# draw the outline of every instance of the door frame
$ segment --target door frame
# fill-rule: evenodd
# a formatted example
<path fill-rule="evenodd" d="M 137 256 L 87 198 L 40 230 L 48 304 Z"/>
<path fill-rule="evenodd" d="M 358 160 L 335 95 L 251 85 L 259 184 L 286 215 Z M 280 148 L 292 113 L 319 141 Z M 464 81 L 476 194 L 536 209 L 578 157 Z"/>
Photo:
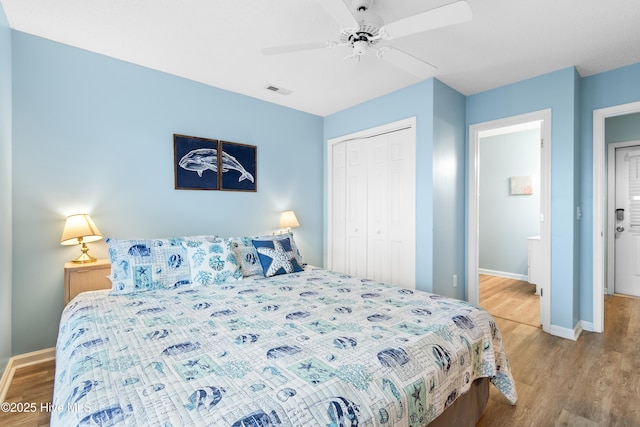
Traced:
<path fill-rule="evenodd" d="M 608 184 L 607 197 L 608 202 L 607 217 L 607 224 L 615 224 L 615 197 L 610 197 L 610 195 L 614 195 L 616 190 L 616 156 L 615 151 L 620 148 L 635 147 L 640 147 L 640 140 L 617 142 L 607 144 L 608 157 L 607 180 Z M 605 293 L 611 295 L 615 294 L 615 261 L 616 257 L 615 252 L 615 233 L 608 233 L 607 234 L 607 278 L 606 285 L 604 289 Z"/>
<path fill-rule="evenodd" d="M 540 130 L 543 143 L 541 151 L 540 164 L 540 175 L 541 195 L 540 199 L 541 221 L 540 231 L 542 251 L 542 282 L 540 286 L 542 293 L 540 300 L 540 321 L 545 332 L 550 332 L 550 307 L 551 295 L 550 282 L 551 194 L 551 108 L 538 111 L 482 123 L 471 125 L 469 129 L 468 178 L 468 237 L 467 260 L 467 299 L 470 303 L 479 304 L 479 200 L 479 180 L 480 138 L 495 129 L 509 127 L 537 121 L 541 122 Z"/>
<path fill-rule="evenodd" d="M 593 110 L 593 224 L 592 241 L 593 287 L 593 321 L 592 330 L 601 334 L 604 330 L 604 309 L 605 267 L 607 263 L 607 246 L 608 236 L 606 224 L 607 216 L 606 188 L 605 184 L 606 162 L 605 122 L 606 118 L 640 112 L 640 101 L 616 106 Z"/>
<path fill-rule="evenodd" d="M 362 139 L 379 135 L 407 128 L 411 129 L 414 146 L 417 150 L 416 129 L 416 116 L 404 119 L 363 130 L 328 139 L 327 142 L 327 175 L 326 179 L 327 185 L 326 189 L 327 199 L 327 208 L 326 212 L 327 218 L 326 245 L 324 253 L 324 264 L 330 271 L 333 264 L 330 249 L 333 243 L 332 239 L 333 221 L 332 213 L 333 211 L 332 193 L 333 177 L 332 151 L 333 145 L 356 139 Z M 416 249 L 414 244 L 414 255 Z"/>

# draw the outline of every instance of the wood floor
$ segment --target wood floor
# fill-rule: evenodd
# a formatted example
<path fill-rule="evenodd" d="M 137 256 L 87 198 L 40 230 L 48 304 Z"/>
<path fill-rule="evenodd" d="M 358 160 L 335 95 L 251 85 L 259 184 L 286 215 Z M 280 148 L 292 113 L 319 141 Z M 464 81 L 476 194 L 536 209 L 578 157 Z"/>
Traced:
<path fill-rule="evenodd" d="M 513 407 L 492 386 L 488 405 L 476 427 L 529 426 L 640 426 L 640 302 L 640 298 L 621 296 L 605 296 L 605 332 L 600 334 L 583 331 L 576 342 L 552 336 L 543 332 L 539 325 L 539 297 L 535 295 L 535 286 L 521 281 L 481 275 L 480 302 L 495 318 L 503 336 L 519 396 L 517 404 Z"/>
<path fill-rule="evenodd" d="M 496 320 L 504 339 L 519 397 L 517 404 L 513 406 L 492 387 L 488 405 L 476 427 L 546 426 L 640 426 L 640 299 L 608 295 L 605 299 L 605 332 L 601 334 L 583 332 L 576 342 L 546 334 L 538 327 L 496 316 Z M 51 402 L 53 386 L 53 363 L 18 370 L 14 378 L 5 401 L 39 404 Z M 9 414 L 0 412 L 0 426 L 47 426 L 49 413 Z M 506 293 L 502 298 L 511 299 Z M 520 304 L 513 298 L 512 304 Z M 504 307 L 510 304 L 498 304 Z"/>
<path fill-rule="evenodd" d="M 20 407 L 14 406 L 12 411 L 21 410 L 23 412 L 7 412 L 0 409 L 0 426 L 5 427 L 36 427 L 49 425 L 49 413 L 47 409 L 52 402 L 55 360 L 18 369 L 14 376 L 5 399 L 6 402 L 20 404 Z"/>
<path fill-rule="evenodd" d="M 540 326 L 540 312 L 539 314 L 540 301 L 539 296 L 535 295 L 536 286 L 528 283 L 529 282 L 512 279 L 481 274 L 480 277 L 480 305 L 488 311 L 494 316 L 527 324 L 536 327 Z"/>

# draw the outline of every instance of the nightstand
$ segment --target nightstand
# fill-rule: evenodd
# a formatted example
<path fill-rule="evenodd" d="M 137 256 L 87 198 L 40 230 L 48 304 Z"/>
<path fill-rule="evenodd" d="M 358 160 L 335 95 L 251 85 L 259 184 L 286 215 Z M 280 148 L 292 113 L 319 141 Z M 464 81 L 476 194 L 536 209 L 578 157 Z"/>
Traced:
<path fill-rule="evenodd" d="M 105 289 L 111 289 L 112 283 L 107 277 L 110 273 L 111 268 L 109 259 L 98 259 L 97 262 L 81 264 L 70 262 L 66 262 L 64 266 L 64 302 L 65 306 L 77 295 L 82 292 L 87 291 Z"/>

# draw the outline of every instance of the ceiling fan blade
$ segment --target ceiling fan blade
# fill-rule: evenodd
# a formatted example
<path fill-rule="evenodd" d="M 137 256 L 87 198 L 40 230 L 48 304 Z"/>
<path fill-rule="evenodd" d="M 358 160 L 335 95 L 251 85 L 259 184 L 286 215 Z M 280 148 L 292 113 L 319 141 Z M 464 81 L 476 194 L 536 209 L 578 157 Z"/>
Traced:
<path fill-rule="evenodd" d="M 403 19 L 391 23 L 386 26 L 386 32 L 389 38 L 398 38 L 430 30 L 460 23 L 468 21 L 472 19 L 472 12 L 470 7 L 466 1 L 461 0 Z"/>
<path fill-rule="evenodd" d="M 317 0 L 317 2 L 333 19 L 339 25 L 341 29 L 358 27 L 358 22 L 349 9 L 343 0 Z"/>
<path fill-rule="evenodd" d="M 259 51 L 264 55 L 275 55 L 296 52 L 301 51 L 312 50 L 329 47 L 332 45 L 332 42 L 311 42 L 307 43 L 270 47 L 264 48 Z"/>
<path fill-rule="evenodd" d="M 421 79 L 425 79 L 433 76 L 438 68 L 399 49 L 388 46 L 385 46 L 378 49 L 377 56 L 395 66 L 402 69 L 415 76 Z"/>

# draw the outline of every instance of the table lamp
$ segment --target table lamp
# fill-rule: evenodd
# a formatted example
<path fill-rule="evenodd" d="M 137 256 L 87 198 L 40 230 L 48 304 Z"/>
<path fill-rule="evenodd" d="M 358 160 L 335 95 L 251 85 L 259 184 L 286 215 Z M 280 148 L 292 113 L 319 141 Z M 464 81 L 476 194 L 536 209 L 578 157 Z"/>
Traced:
<path fill-rule="evenodd" d="M 295 214 L 293 210 L 288 210 L 290 211 L 285 211 L 281 213 L 279 225 L 279 229 L 286 229 L 286 232 L 290 232 L 292 227 L 297 227 L 300 225 Z"/>
<path fill-rule="evenodd" d="M 68 217 L 65 224 L 61 240 L 61 245 L 69 245 L 82 244 L 80 256 L 71 261 L 75 263 L 88 263 L 95 262 L 97 259 L 88 254 L 88 248 L 85 243 L 97 241 L 102 239 L 102 235 L 93 221 L 88 214 L 75 214 Z"/>

